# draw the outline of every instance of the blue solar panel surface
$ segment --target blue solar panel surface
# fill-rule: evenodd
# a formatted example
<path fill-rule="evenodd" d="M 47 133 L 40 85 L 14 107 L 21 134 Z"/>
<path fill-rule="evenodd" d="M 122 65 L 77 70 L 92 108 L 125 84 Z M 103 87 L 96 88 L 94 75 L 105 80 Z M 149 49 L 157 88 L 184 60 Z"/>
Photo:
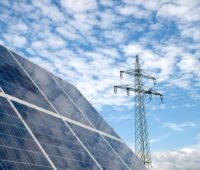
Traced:
<path fill-rule="evenodd" d="M 10 169 L 17 170 L 26 169 L 51 170 L 52 168 L 41 151 L 32 138 L 25 127 L 19 119 L 14 111 L 6 99 L 0 97 L 0 152 L 0 169 Z"/>
<path fill-rule="evenodd" d="M 19 112 L 35 135 L 38 140 L 41 144 L 48 155 L 58 169 L 81 169 L 85 170 L 94 169 L 94 170 L 99 169 L 95 163 L 92 159 L 80 144 L 63 121 L 59 119 L 41 112 L 34 109 L 29 108 L 26 106 L 16 103 L 14 103 Z"/>

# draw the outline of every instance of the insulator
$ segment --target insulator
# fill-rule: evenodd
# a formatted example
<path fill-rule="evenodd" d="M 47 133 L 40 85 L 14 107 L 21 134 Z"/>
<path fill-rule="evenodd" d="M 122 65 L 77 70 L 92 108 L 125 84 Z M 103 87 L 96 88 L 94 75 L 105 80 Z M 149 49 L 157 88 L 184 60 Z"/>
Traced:
<path fill-rule="evenodd" d="M 156 79 L 155 78 L 153 79 L 154 85 L 156 85 Z"/>
<path fill-rule="evenodd" d="M 126 89 L 127 90 L 127 94 L 129 97 L 130 93 L 130 89 Z"/>
<path fill-rule="evenodd" d="M 123 71 L 120 71 L 120 78 L 123 78 Z"/>
<path fill-rule="evenodd" d="M 115 95 L 117 92 L 117 88 L 118 87 L 114 86 L 114 91 Z"/>
<path fill-rule="evenodd" d="M 150 95 L 149 93 L 149 98 L 151 102 L 152 96 L 152 92 Z"/>

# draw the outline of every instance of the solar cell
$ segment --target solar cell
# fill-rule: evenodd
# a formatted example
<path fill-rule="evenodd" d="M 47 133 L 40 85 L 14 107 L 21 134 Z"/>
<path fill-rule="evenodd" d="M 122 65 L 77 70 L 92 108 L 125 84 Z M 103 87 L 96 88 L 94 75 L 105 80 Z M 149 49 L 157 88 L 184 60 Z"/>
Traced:
<path fill-rule="evenodd" d="M 4 98 L 0 97 L 0 169 L 11 169 L 15 170 L 28 169 L 42 169 L 51 170 L 52 168 L 39 148 L 32 138 L 23 124 L 17 116 L 14 111 L 11 107 L 9 103 Z"/>
<path fill-rule="evenodd" d="M 94 169 L 94 170 L 99 169 L 97 165 L 96 164 L 74 136 L 70 131 L 69 129 L 62 120 L 46 114 L 31 108 L 29 108 L 18 103 L 14 103 L 15 106 L 30 128 L 50 158 L 54 164 L 58 169 L 73 169 L 77 170 L 81 169 L 85 170 Z"/>
<path fill-rule="evenodd" d="M 49 110 L 53 111 L 50 105 L 46 102 L 44 98 L 38 90 L 17 63 L 10 54 L 7 49 L 2 46 L 0 46 L 0 85 L 5 92 L 6 93 L 24 100 Z"/>

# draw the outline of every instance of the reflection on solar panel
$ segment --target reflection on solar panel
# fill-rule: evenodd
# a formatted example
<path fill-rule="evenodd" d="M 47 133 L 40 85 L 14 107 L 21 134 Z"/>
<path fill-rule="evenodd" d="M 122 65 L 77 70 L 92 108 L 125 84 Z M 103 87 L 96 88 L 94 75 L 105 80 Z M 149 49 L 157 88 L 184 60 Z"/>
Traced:
<path fill-rule="evenodd" d="M 32 63 L 4 47 L 0 45 L 0 124 L 0 169 L 11 169 L 15 170 L 28 169 L 35 169 L 48 170 L 52 169 L 87 170 L 130 170 L 134 169 L 139 170 L 147 170 L 137 158 L 127 145 L 123 142 L 113 129 L 109 126 L 91 105 L 77 89 L 77 88 L 36 65 Z"/>

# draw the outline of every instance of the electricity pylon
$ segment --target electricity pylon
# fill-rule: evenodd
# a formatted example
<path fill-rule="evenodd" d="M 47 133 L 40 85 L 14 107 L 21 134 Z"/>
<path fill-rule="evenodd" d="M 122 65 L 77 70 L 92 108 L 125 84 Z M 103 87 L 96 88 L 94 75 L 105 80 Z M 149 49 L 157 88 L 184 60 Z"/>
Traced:
<path fill-rule="evenodd" d="M 123 89 L 127 91 L 127 95 L 129 96 L 130 92 L 131 91 L 135 92 L 135 152 L 139 159 L 144 163 L 147 168 L 151 170 L 152 168 L 151 156 L 149 142 L 148 128 L 146 115 L 145 110 L 144 95 L 148 95 L 151 101 L 152 95 L 155 95 L 160 96 L 162 102 L 164 96 L 160 93 L 156 91 L 151 88 L 147 89 L 144 88 L 143 82 L 143 78 L 145 79 L 149 79 L 153 80 L 154 86 L 156 83 L 156 78 L 153 77 L 146 73 L 142 70 L 139 62 L 138 55 L 136 57 L 135 69 L 128 70 L 124 71 L 120 71 L 120 77 L 123 78 L 123 74 L 127 74 L 135 77 L 135 84 L 119 85 L 115 85 L 114 88 L 114 92 L 117 93 L 117 88 Z"/>

